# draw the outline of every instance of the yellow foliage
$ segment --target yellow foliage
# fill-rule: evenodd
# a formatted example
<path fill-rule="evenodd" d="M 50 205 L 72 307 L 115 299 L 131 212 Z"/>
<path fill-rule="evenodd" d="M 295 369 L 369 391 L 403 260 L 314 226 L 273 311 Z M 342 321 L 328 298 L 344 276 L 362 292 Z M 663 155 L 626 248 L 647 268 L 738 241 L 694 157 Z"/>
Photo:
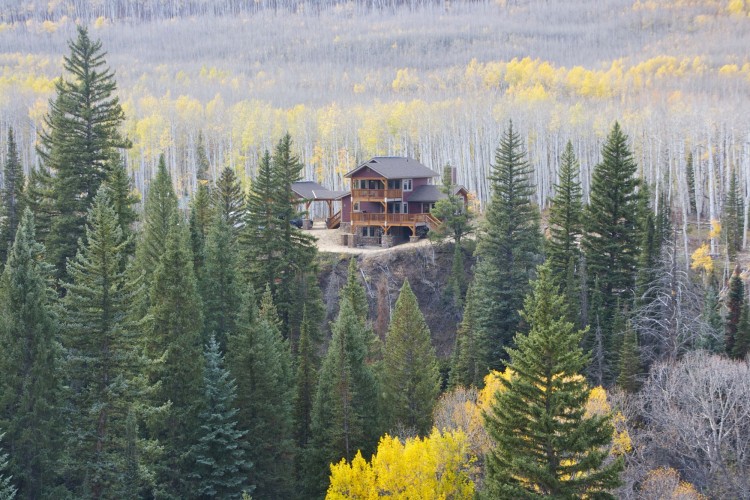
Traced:
<path fill-rule="evenodd" d="M 416 89 L 419 83 L 419 79 L 414 70 L 408 68 L 398 69 L 395 78 L 392 83 L 393 90 L 397 92 Z"/>
<path fill-rule="evenodd" d="M 361 83 L 357 83 L 359 84 L 354 84 L 353 88 L 353 92 L 356 94 L 359 94 L 364 92 L 365 90 L 365 85 Z"/>
<path fill-rule="evenodd" d="M 701 270 L 709 274 L 713 272 L 713 260 L 710 254 L 708 243 L 704 243 L 694 251 L 691 257 L 691 268 L 696 271 Z"/>
<path fill-rule="evenodd" d="M 94 24 L 94 28 L 96 29 L 100 29 L 108 25 L 108 21 L 107 20 L 104 16 L 100 16 L 95 20 Z"/>
<path fill-rule="evenodd" d="M 408 439 L 403 443 L 397 438 L 386 435 L 381 438 L 377 451 L 368 465 L 359 451 L 349 465 L 344 458 L 337 464 L 331 464 L 330 484 L 326 498 L 330 500 L 357 499 L 374 499 L 385 496 L 397 499 L 423 500 L 444 499 L 473 499 L 474 487 L 469 472 L 475 459 L 469 452 L 466 436 L 460 431 L 442 433 L 435 429 L 429 437 Z"/>
<path fill-rule="evenodd" d="M 739 67 L 735 64 L 729 64 L 722 66 L 719 70 L 719 74 L 722 76 L 731 76 L 736 75 L 739 71 Z"/>
<path fill-rule="evenodd" d="M 744 15 L 746 6 L 744 0 L 730 0 L 727 6 L 727 10 L 730 14 L 737 15 Z"/>
<path fill-rule="evenodd" d="M 711 230 L 708 237 L 711 239 L 717 238 L 720 236 L 722 228 L 721 227 L 721 223 L 717 220 L 712 220 L 711 223 Z"/>
<path fill-rule="evenodd" d="M 681 480 L 678 472 L 671 468 L 663 467 L 649 471 L 641 487 L 640 493 L 643 498 L 653 498 L 677 500 L 704 500 L 706 497 L 698 493 L 692 484 L 686 482 Z"/>

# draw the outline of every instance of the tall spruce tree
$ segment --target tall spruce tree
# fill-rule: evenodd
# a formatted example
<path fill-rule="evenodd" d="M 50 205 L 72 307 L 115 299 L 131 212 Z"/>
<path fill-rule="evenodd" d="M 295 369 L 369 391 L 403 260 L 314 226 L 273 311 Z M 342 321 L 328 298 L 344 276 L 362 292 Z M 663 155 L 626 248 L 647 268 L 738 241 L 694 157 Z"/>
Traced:
<path fill-rule="evenodd" d="M 25 184 L 23 170 L 19 155 L 17 146 L 12 128 L 9 128 L 6 159 L 3 170 L 3 186 L 0 198 L 2 202 L 0 209 L 0 267 L 5 264 L 7 257 L 16 235 L 25 206 L 24 191 Z"/>
<path fill-rule="evenodd" d="M 723 226 L 726 237 L 726 245 L 727 257 L 730 262 L 734 261 L 738 252 L 742 249 L 744 234 L 744 223 L 745 211 L 743 199 L 739 189 L 736 171 L 733 170 L 730 179 L 730 183 L 725 198 L 723 209 Z"/>
<path fill-rule="evenodd" d="M 204 273 L 205 249 L 206 240 L 213 217 L 214 213 L 211 206 L 210 193 L 206 181 L 199 180 L 196 190 L 190 204 L 190 208 L 189 227 L 192 250 L 194 257 L 194 269 L 200 283 L 203 279 Z"/>
<path fill-rule="evenodd" d="M 369 332 L 346 295 L 341 295 L 338 317 L 332 326 L 333 336 L 322 364 L 312 412 L 311 427 L 312 438 L 306 451 L 305 462 L 305 495 L 319 497 L 326 491 L 328 479 L 328 466 L 345 458 L 350 461 L 359 449 L 365 456 L 373 452 L 379 434 L 377 423 L 377 387 L 374 373 L 366 361 L 368 357 L 367 338 Z"/>
<path fill-rule="evenodd" d="M 635 282 L 635 273 L 638 256 L 639 237 L 638 180 L 635 176 L 637 167 L 627 143 L 627 138 L 616 121 L 602 149 L 602 161 L 595 166 L 591 184 L 590 203 L 585 213 L 586 231 L 583 240 L 583 248 L 586 255 L 587 268 L 591 282 L 597 279 L 602 298 L 601 322 L 605 325 L 611 320 L 618 297 L 631 295 Z"/>
<path fill-rule="evenodd" d="M 449 387 L 465 386 L 483 387 L 484 377 L 488 371 L 485 354 L 487 347 L 482 344 L 484 339 L 477 333 L 476 322 L 477 315 L 476 308 L 480 305 L 475 286 L 470 284 L 466 297 L 466 305 L 463 318 L 456 335 L 455 348 L 452 356 L 449 383 Z"/>
<path fill-rule="evenodd" d="M 235 173 L 231 168 L 227 167 L 221 173 L 212 190 L 212 203 L 213 209 L 232 229 L 234 233 L 240 230 L 245 216 L 246 199 L 240 182 Z"/>
<path fill-rule="evenodd" d="M 131 178 L 128 173 L 126 164 L 122 161 L 119 161 L 111 167 L 111 170 L 105 184 L 109 187 L 112 204 L 118 219 L 118 223 L 121 229 L 124 240 L 128 240 L 129 244 L 123 250 L 126 256 L 132 256 L 135 249 L 135 239 L 131 236 L 135 233 L 133 226 L 138 216 L 133 206 L 140 201 L 140 197 L 134 190 Z"/>
<path fill-rule="evenodd" d="M 742 308 L 742 311 L 736 333 L 732 350 L 730 354 L 734 359 L 741 360 L 745 359 L 750 351 L 750 305 L 745 298 Z"/>
<path fill-rule="evenodd" d="M 243 439 L 247 452 L 246 457 L 253 465 L 249 478 L 249 483 L 255 486 L 253 498 L 263 499 L 284 498 L 293 496 L 294 475 L 293 470 L 293 388 L 291 358 L 288 345 L 279 331 L 279 323 L 269 290 L 263 296 L 260 312 L 256 308 L 254 296 L 250 293 L 243 295 L 236 331 L 229 336 L 227 350 L 227 365 L 237 384 L 238 426 L 249 433 Z"/>
<path fill-rule="evenodd" d="M 640 352 L 637 333 L 630 323 L 628 323 L 624 334 L 619 357 L 619 373 L 617 379 L 617 384 L 625 391 L 631 393 L 637 392 L 641 385 L 644 370 Z"/>
<path fill-rule="evenodd" d="M 58 322 L 53 310 L 53 295 L 47 283 L 51 273 L 51 267 L 43 261 L 44 247 L 36 242 L 33 216 L 27 207 L 23 215 L 0 282 L 0 343 L 3 347 L 0 353 L 0 428 L 6 430 L 5 441 L 13 451 L 10 472 L 14 477 L 14 483 L 20 487 L 22 498 L 41 498 L 51 494 L 49 488 L 58 474 L 57 465 L 58 451 L 61 447 L 58 438 L 62 421 L 58 417 L 61 405 L 60 362 L 61 351 L 57 340 Z"/>
<path fill-rule="evenodd" d="M 347 282 L 341 290 L 341 296 L 346 298 L 350 303 L 357 317 L 363 324 L 367 324 L 369 315 L 369 305 L 365 289 L 360 282 L 358 277 L 359 273 L 356 257 L 350 258 L 347 273 Z"/>
<path fill-rule="evenodd" d="M 151 381 L 159 384 L 155 400 L 160 404 L 171 402 L 166 414 L 153 425 L 152 434 L 164 448 L 164 458 L 158 471 L 158 495 L 184 498 L 193 495 L 193 487 L 188 478 L 193 466 L 189 459 L 189 451 L 197 438 L 199 421 L 198 416 L 202 408 L 203 396 L 201 390 L 203 378 L 202 334 L 203 328 L 202 304 L 197 289 L 187 231 L 184 224 L 174 224 L 167 233 L 165 250 L 155 270 L 150 293 L 150 326 L 145 345 L 150 358 L 161 360 L 150 372 Z"/>
<path fill-rule="evenodd" d="M 66 260 L 74 257 L 78 240 L 84 236 L 87 209 L 92 204 L 99 187 L 109 174 L 110 168 L 118 161 L 119 149 L 131 147 L 129 141 L 122 137 L 118 129 L 124 121 L 124 113 L 115 94 L 116 86 L 113 72 L 106 66 L 105 55 L 100 41 L 91 41 L 86 27 L 78 26 L 76 39 L 69 43 L 70 54 L 64 58 L 63 66 L 69 77 L 58 80 L 55 85 L 56 97 L 50 101 L 49 111 L 44 120 L 44 129 L 40 136 L 39 154 L 45 166 L 53 172 L 51 192 L 55 214 L 46 243 L 51 261 L 55 266 L 59 277 L 66 276 Z"/>
<path fill-rule="evenodd" d="M 511 378 L 500 378 L 503 389 L 496 393 L 491 409 L 485 416 L 485 424 L 494 446 L 488 457 L 485 498 L 575 498 L 579 497 L 614 498 L 608 491 L 618 486 L 622 461 L 605 464 L 613 433 L 610 417 L 597 415 L 587 416 L 585 408 L 589 393 L 585 380 L 580 374 L 588 360 L 579 346 L 583 333 L 566 320 L 564 299 L 555 285 L 548 264 L 539 268 L 538 277 L 525 303 L 522 315 L 530 326 L 528 335 L 516 334 L 516 349 L 509 349 Z"/>
<path fill-rule="evenodd" d="M 400 428 L 411 430 L 422 437 L 428 434 L 432 426 L 432 414 L 440 389 L 441 380 L 434 348 L 432 344 L 430 331 L 421 312 L 416 298 L 407 280 L 403 285 L 397 300 L 387 335 L 380 382 L 380 389 L 383 399 L 382 416 L 385 427 L 389 432 L 393 433 Z"/>
<path fill-rule="evenodd" d="M 569 140 L 560 159 L 560 168 L 558 183 L 554 185 L 555 195 L 551 203 L 549 214 L 550 237 L 547 241 L 546 254 L 551 263 L 551 271 L 565 293 L 569 282 L 567 274 L 569 264 L 572 260 L 576 264 L 579 259 L 579 241 L 583 231 L 583 209 L 581 184 L 578 177 L 579 165 L 574 153 L 572 144 Z"/>
<path fill-rule="evenodd" d="M 232 229 L 225 220 L 219 217 L 215 217 L 208 232 L 205 249 L 205 271 L 200 288 L 203 299 L 205 324 L 204 331 L 204 338 L 208 339 L 211 335 L 215 336 L 222 352 L 226 352 L 227 337 L 236 329 L 236 321 L 241 301 L 241 281 L 238 275 L 238 260 L 237 245 L 232 235 Z"/>
<path fill-rule="evenodd" d="M 298 157 L 293 154 L 291 138 L 287 133 L 277 144 L 272 157 L 267 153 L 262 157 L 257 176 L 252 184 L 247 204 L 246 228 L 243 232 L 243 246 L 251 283 L 259 290 L 270 284 L 275 304 L 278 309 L 284 335 L 293 340 L 298 339 L 301 320 L 301 309 L 296 306 L 299 301 L 300 277 L 314 270 L 316 250 L 313 236 L 293 226 L 291 221 L 300 217 L 297 207 L 297 198 L 291 189 L 291 183 L 300 180 L 303 166 Z"/>
<path fill-rule="evenodd" d="M 442 224 L 434 230 L 430 231 L 429 236 L 431 240 L 442 242 L 448 239 L 452 239 L 457 246 L 461 246 L 461 241 L 464 236 L 471 232 L 473 215 L 464 202 L 464 199 L 456 193 L 456 186 L 453 181 L 453 167 L 446 165 L 443 170 L 441 192 L 446 196 L 437 201 L 430 213 L 441 220 Z"/>
<path fill-rule="evenodd" d="M 141 323 L 133 320 L 129 308 L 135 297 L 145 292 L 140 278 L 131 279 L 122 261 L 126 258 L 124 252 L 128 242 L 124 240 L 118 218 L 110 199 L 108 188 L 102 187 L 95 198 L 87 219 L 86 239 L 81 241 L 76 258 L 68 263 L 68 274 L 72 281 L 66 284 L 67 293 L 62 303 L 63 341 L 67 356 L 65 372 L 70 393 L 68 424 L 66 433 L 69 456 L 65 469 L 67 478 L 73 481 L 78 495 L 89 495 L 93 498 L 122 497 L 127 490 L 127 417 L 132 405 L 142 405 L 151 395 L 149 385 L 144 373 L 149 367 L 142 350 Z"/>
<path fill-rule="evenodd" d="M 144 227 L 136 252 L 136 258 L 139 269 L 143 271 L 149 284 L 166 249 L 169 231 L 179 220 L 177 199 L 174 189 L 171 176 L 167 169 L 163 153 L 159 159 L 156 175 L 152 181 L 147 195 L 144 207 Z"/>
<path fill-rule="evenodd" d="M 739 266 L 737 266 L 729 282 L 729 290 L 727 298 L 727 307 L 728 311 L 725 326 L 725 338 L 724 342 L 726 353 L 731 356 L 733 355 L 738 332 L 745 303 L 745 290 L 744 283 L 740 274 Z"/>
<path fill-rule="evenodd" d="M 195 458 L 195 467 L 191 473 L 197 483 L 197 498 L 207 498 L 238 499 L 253 490 L 247 483 L 247 475 L 252 465 L 246 458 L 242 439 L 248 433 L 237 428 L 236 382 L 230 378 L 230 372 L 223 367 L 223 357 L 219 346 L 214 337 L 211 337 L 205 352 L 204 389 L 204 408 L 200 415 L 200 436 L 197 443 L 193 446 L 192 454 Z"/>
<path fill-rule="evenodd" d="M 476 299 L 476 323 L 480 335 L 484 337 L 483 344 L 486 350 L 483 365 L 491 369 L 499 369 L 505 356 L 505 347 L 510 345 L 520 322 L 519 311 L 529 287 L 529 279 L 533 274 L 542 252 L 542 241 L 539 224 L 539 211 L 532 199 L 535 192 L 532 180 L 533 168 L 527 160 L 522 142 L 511 121 L 496 151 L 491 176 L 492 196 L 487 213 L 486 223 L 480 234 L 477 251 L 478 263 L 475 275 Z"/>
<path fill-rule="evenodd" d="M 310 331 L 317 327 L 311 323 L 306 306 L 303 312 L 303 319 L 297 354 L 294 402 L 294 420 L 296 445 L 298 450 L 304 450 L 311 438 L 311 416 L 317 380 L 317 372 L 319 365 L 319 359 L 314 344 L 313 339 L 320 335 Z M 297 462 L 297 470 L 301 473 L 301 453 Z"/>

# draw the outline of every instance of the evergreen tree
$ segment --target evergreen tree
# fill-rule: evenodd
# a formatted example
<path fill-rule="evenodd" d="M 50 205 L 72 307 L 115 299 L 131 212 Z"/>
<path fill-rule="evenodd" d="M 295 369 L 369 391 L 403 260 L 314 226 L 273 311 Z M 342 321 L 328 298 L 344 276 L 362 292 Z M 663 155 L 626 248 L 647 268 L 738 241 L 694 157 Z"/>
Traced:
<path fill-rule="evenodd" d="M 688 187 L 689 204 L 690 208 L 690 213 L 694 214 L 697 212 L 696 203 L 695 182 L 694 159 L 692 152 L 688 152 L 686 159 L 686 179 Z"/>
<path fill-rule="evenodd" d="M 608 491 L 618 486 L 622 461 L 604 464 L 614 431 L 608 416 L 586 416 L 585 406 L 590 391 L 580 374 L 588 361 L 579 346 L 583 333 L 566 320 L 565 301 L 554 284 L 548 264 L 539 268 L 533 291 L 526 299 L 522 315 L 531 327 L 528 335 L 516 334 L 517 349 L 509 349 L 511 378 L 500 379 L 504 389 L 496 393 L 491 409 L 485 416 L 485 424 L 495 446 L 489 454 L 485 498 L 575 498 L 579 497 L 614 498 Z"/>
<path fill-rule="evenodd" d="M 447 284 L 447 293 L 456 311 L 461 312 L 464 306 L 464 300 L 467 289 L 464 260 L 463 249 L 461 245 L 456 244 L 454 247 L 454 252 L 451 265 L 451 269 Z"/>
<path fill-rule="evenodd" d="M 204 390 L 204 409 L 199 416 L 201 422 L 199 439 L 193 448 L 192 453 L 195 458 L 195 467 L 191 475 L 196 478 L 198 485 L 196 494 L 200 498 L 238 499 L 251 490 L 247 485 L 247 474 L 252 464 L 246 460 L 242 439 L 248 432 L 237 429 L 237 415 L 238 411 L 234 405 L 236 397 L 236 382 L 230 378 L 229 371 L 223 368 L 223 357 L 216 339 L 211 337 L 205 353 Z"/>
<path fill-rule="evenodd" d="M 144 209 L 144 226 L 142 236 L 137 248 L 136 257 L 139 269 L 143 271 L 149 284 L 166 249 L 168 235 L 172 227 L 179 221 L 178 204 L 171 177 L 167 169 L 163 153 L 159 159 L 157 173 L 150 186 L 146 199 Z"/>
<path fill-rule="evenodd" d="M 637 333 L 628 322 L 627 327 L 623 336 L 619 359 L 619 374 L 617 380 L 617 384 L 625 391 L 631 393 L 637 392 L 641 384 L 641 378 L 644 372 L 639 349 Z"/>
<path fill-rule="evenodd" d="M 203 265 L 205 257 L 205 242 L 214 212 L 209 187 L 208 172 L 210 165 L 205 150 L 202 133 L 199 132 L 196 154 L 196 179 L 197 183 L 195 192 L 190 204 L 190 210 L 189 225 L 192 249 L 194 257 L 194 271 L 200 285 L 203 278 Z"/>
<path fill-rule="evenodd" d="M 325 492 L 328 479 L 328 464 L 340 462 L 341 458 L 352 459 L 357 451 L 362 450 L 363 455 L 369 455 L 374 450 L 379 433 L 377 426 L 377 387 L 373 372 L 366 362 L 368 356 L 367 341 L 368 331 L 361 318 L 357 315 L 351 302 L 346 295 L 341 295 L 339 314 L 332 327 L 333 336 L 322 365 L 312 411 L 311 428 L 312 438 L 306 451 L 305 464 L 306 496 L 320 496 Z"/>
<path fill-rule="evenodd" d="M 725 327 L 721 313 L 721 304 L 719 295 L 714 284 L 710 282 L 705 292 L 702 318 L 705 328 L 697 347 L 708 351 L 715 354 L 725 353 L 724 342 L 724 337 Z"/>
<path fill-rule="evenodd" d="M 488 371 L 485 357 L 486 347 L 482 344 L 483 340 L 478 333 L 476 326 L 477 309 L 479 302 L 475 286 L 471 285 L 467 291 L 466 302 L 463 319 L 458 328 L 452 360 L 449 381 L 449 386 L 453 388 L 459 386 L 473 386 L 478 388 L 483 386 L 484 377 Z"/>
<path fill-rule="evenodd" d="M 212 191 L 212 200 L 213 210 L 236 232 L 241 228 L 245 215 L 245 196 L 240 182 L 235 173 L 231 168 L 227 167 L 221 173 Z"/>
<path fill-rule="evenodd" d="M 367 324 L 369 315 L 369 305 L 365 289 L 359 280 L 358 275 L 359 275 L 356 256 L 349 259 L 347 279 L 345 286 L 341 289 L 341 296 L 346 298 L 350 302 L 357 317 L 363 324 Z"/>
<path fill-rule="evenodd" d="M 586 233 L 583 239 L 583 247 L 586 257 L 588 271 L 592 280 L 597 280 L 602 296 L 602 322 L 606 325 L 611 319 L 619 296 L 626 296 L 632 291 L 635 281 L 635 272 L 638 255 L 639 231 L 638 188 L 639 182 L 635 175 L 637 166 L 627 145 L 627 137 L 622 131 L 618 123 L 615 123 L 602 150 L 602 161 L 596 165 L 592 178 L 590 200 L 586 213 Z"/>
<path fill-rule="evenodd" d="M 407 280 L 403 285 L 396 303 L 395 308 L 386 339 L 384 359 L 380 387 L 383 398 L 383 420 L 386 428 L 392 433 L 400 427 L 413 430 L 421 436 L 427 435 L 432 427 L 432 414 L 440 389 L 440 373 L 429 329 L 420 310 L 416 298 Z"/>
<path fill-rule="evenodd" d="M 27 207 L 23 215 L 0 282 L 0 358 L 0 427 L 6 430 L 6 440 L 13 452 L 10 472 L 14 477 L 14 482 L 21 488 L 22 498 L 40 498 L 49 494 L 48 488 L 56 476 L 59 444 L 57 440 L 61 422 L 58 418 L 60 406 L 60 350 L 57 341 L 58 323 L 52 308 L 53 294 L 47 284 L 52 268 L 43 261 L 44 247 L 35 241 L 33 215 Z"/>
<path fill-rule="evenodd" d="M 567 272 L 570 261 L 577 262 L 579 257 L 579 240 L 583 232 L 583 211 L 581 183 L 578 178 L 579 165 L 573 150 L 572 144 L 569 140 L 560 160 L 559 183 L 554 186 L 555 194 L 550 207 L 549 215 L 550 237 L 547 241 L 546 254 L 551 263 L 551 269 L 562 289 L 565 293 L 568 281 Z"/>
<path fill-rule="evenodd" d="M 731 355 L 734 358 L 740 360 L 744 359 L 750 351 L 750 306 L 747 300 L 745 300 L 742 307 L 742 311 L 737 329 L 734 343 Z"/>
<path fill-rule="evenodd" d="M 727 306 L 728 312 L 725 327 L 725 345 L 726 353 L 731 356 L 734 352 L 736 339 L 745 302 L 745 298 L 744 283 L 740 275 L 739 265 L 735 270 L 729 282 L 729 290 L 727 300 Z"/>
<path fill-rule="evenodd" d="M 310 333 L 316 327 L 310 322 L 306 306 L 303 313 L 303 319 L 298 348 L 294 404 L 295 439 L 298 450 L 303 450 L 311 438 L 311 419 L 313 403 L 317 381 L 317 371 L 319 364 L 318 357 L 312 339 L 317 336 Z M 298 472 L 302 461 L 298 461 Z"/>
<path fill-rule="evenodd" d="M 4 474 L 0 474 L 0 497 L 4 500 L 13 500 L 16 496 L 17 490 L 12 483 L 13 478 L 10 476 L 6 477 Z M 3 473 L 7 471 L 9 467 L 8 458 L 8 454 L 0 454 L 0 473 Z M 5 434 L 0 434 L 0 440 L 1 442 Z"/>
<path fill-rule="evenodd" d="M 206 152 L 205 143 L 202 131 L 199 131 L 196 148 L 196 179 L 199 185 L 208 183 L 209 179 L 210 162 Z"/>
<path fill-rule="evenodd" d="M 131 280 L 123 262 L 127 241 L 122 238 L 122 231 L 107 188 L 102 187 L 89 211 L 85 242 L 81 241 L 76 258 L 68 263 L 68 274 L 72 281 L 64 285 L 67 293 L 63 301 L 63 340 L 67 355 L 66 366 L 67 384 L 71 389 L 67 434 L 69 457 L 65 475 L 76 482 L 77 495 L 85 492 L 94 498 L 122 496 L 126 492 L 127 435 L 126 428 L 127 416 L 132 406 L 143 402 L 151 394 L 143 372 L 148 368 L 142 349 L 141 324 L 132 320 L 129 307 L 136 296 L 145 293 L 140 279 Z"/>
<path fill-rule="evenodd" d="M 223 218 L 216 217 L 211 225 L 206 243 L 205 271 L 201 286 L 201 292 L 203 297 L 205 322 L 204 335 L 206 339 L 214 335 L 223 353 L 226 349 L 227 337 L 236 329 L 236 320 L 240 306 L 241 294 L 238 274 L 238 258 L 236 244 L 232 236 L 232 229 Z"/>
<path fill-rule="evenodd" d="M 42 242 L 46 241 L 48 237 L 52 220 L 55 214 L 55 210 L 52 201 L 52 193 L 51 189 L 52 179 L 49 171 L 40 165 L 38 168 L 31 170 L 24 195 L 24 204 L 31 209 L 35 219 L 36 233 L 37 241 Z"/>
<path fill-rule="evenodd" d="M 315 271 L 316 246 L 311 235 L 294 227 L 290 222 L 302 216 L 297 210 L 298 199 L 291 189 L 291 184 L 301 179 L 303 165 L 291 150 L 291 137 L 287 134 L 278 142 L 272 157 L 267 153 L 262 158 L 257 175 L 251 187 L 247 204 L 246 229 L 243 233 L 243 246 L 251 283 L 258 289 L 270 285 L 283 327 L 284 336 L 293 340 L 298 338 L 301 321 L 301 308 L 297 307 L 301 276 Z"/>
<path fill-rule="evenodd" d="M 253 465 L 248 481 L 256 487 L 252 497 L 259 499 L 288 498 L 292 496 L 293 477 L 293 392 L 290 351 L 279 330 L 279 324 L 269 291 L 264 294 L 260 313 L 256 307 L 253 295 L 248 293 L 243 296 L 236 331 L 228 338 L 227 365 L 232 375 L 237 381 L 238 426 L 249 433 L 244 437 L 247 453 L 246 457 Z"/>
<path fill-rule="evenodd" d="M 24 209 L 24 190 L 25 184 L 23 170 L 14 136 L 13 129 L 9 128 L 6 160 L 3 171 L 3 186 L 0 198 L 2 202 L 0 209 L 0 267 L 6 263 L 8 253 L 13 244 Z"/>
<path fill-rule="evenodd" d="M 164 455 L 159 472 L 159 495 L 171 495 L 177 499 L 192 496 L 192 487 L 187 478 L 194 465 L 190 462 L 188 453 L 197 438 L 200 413 L 203 399 L 201 389 L 203 378 L 203 368 L 201 343 L 203 327 L 202 306 L 193 272 L 193 265 L 187 231 L 183 224 L 174 224 L 166 236 L 166 245 L 164 253 L 155 270 L 150 295 L 150 326 L 146 346 L 150 358 L 161 360 L 151 371 L 151 380 L 159 384 L 156 399 L 159 403 L 172 402 L 164 415 L 153 427 L 152 434 L 164 448 Z"/>
<path fill-rule="evenodd" d="M 511 344 L 514 333 L 519 326 L 520 318 L 518 314 L 529 286 L 529 280 L 539 259 L 542 248 L 538 209 L 533 203 L 534 187 L 532 182 L 533 168 L 526 159 L 526 154 L 519 136 L 510 123 L 496 151 L 491 180 L 493 193 L 487 213 L 487 220 L 479 239 L 477 254 L 479 261 L 475 275 L 476 297 L 478 301 L 476 308 L 476 324 L 486 349 L 483 365 L 492 369 L 499 368 L 505 356 L 504 348 Z"/>
<path fill-rule="evenodd" d="M 138 217 L 134 207 L 140 201 L 140 197 L 134 190 L 131 178 L 127 172 L 127 168 L 124 162 L 120 161 L 113 165 L 106 183 L 109 188 L 111 200 L 121 229 L 124 240 L 128 240 L 129 244 L 124 250 L 125 255 L 129 256 L 133 255 L 135 248 L 135 239 L 131 236 L 134 234 L 133 230 L 133 226 Z"/>
<path fill-rule="evenodd" d="M 48 113 L 44 120 L 44 130 L 41 134 L 39 153 L 46 167 L 54 172 L 51 188 L 52 202 L 56 213 L 51 225 L 47 246 L 51 261 L 55 266 L 59 276 L 65 276 L 66 260 L 74 258 L 78 239 L 84 237 L 87 208 L 91 205 L 99 187 L 109 174 L 110 168 L 118 159 L 118 149 L 130 147 L 130 143 L 120 135 L 118 130 L 124 120 L 124 114 L 118 99 L 114 94 L 116 90 L 114 74 L 106 65 L 105 55 L 100 42 L 90 40 L 86 27 L 78 26 L 76 40 L 69 43 L 70 55 L 64 58 L 64 67 L 71 79 L 60 79 L 55 83 L 56 97 L 50 101 Z"/>
<path fill-rule="evenodd" d="M 443 182 L 441 190 L 445 197 L 437 201 L 430 213 L 440 220 L 443 224 L 429 232 L 430 240 L 443 242 L 448 239 L 452 239 L 456 246 L 460 246 L 462 238 L 472 231 L 472 224 L 473 214 L 464 203 L 464 199 L 456 193 L 456 186 L 453 182 L 452 177 L 452 168 L 449 164 L 444 167 L 442 178 Z"/>
<path fill-rule="evenodd" d="M 744 218 L 745 214 L 743 198 L 739 191 L 736 172 L 733 169 L 730 180 L 730 184 L 725 199 L 723 210 L 723 226 L 726 237 L 726 242 L 727 256 L 730 262 L 735 260 L 738 251 L 742 249 L 744 234 Z"/>

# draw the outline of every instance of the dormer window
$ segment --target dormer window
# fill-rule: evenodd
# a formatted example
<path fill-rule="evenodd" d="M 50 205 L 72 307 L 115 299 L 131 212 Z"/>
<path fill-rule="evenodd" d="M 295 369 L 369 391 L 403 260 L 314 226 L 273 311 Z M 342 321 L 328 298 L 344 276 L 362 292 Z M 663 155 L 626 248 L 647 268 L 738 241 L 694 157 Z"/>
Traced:
<path fill-rule="evenodd" d="M 412 179 L 403 179 L 402 182 L 402 187 L 403 191 L 412 191 Z"/>

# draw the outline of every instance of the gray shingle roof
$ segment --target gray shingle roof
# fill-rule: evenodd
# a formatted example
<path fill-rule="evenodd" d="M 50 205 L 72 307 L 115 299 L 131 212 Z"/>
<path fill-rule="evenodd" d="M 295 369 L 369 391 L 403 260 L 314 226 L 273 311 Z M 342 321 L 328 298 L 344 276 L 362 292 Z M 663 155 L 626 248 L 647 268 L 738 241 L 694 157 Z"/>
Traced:
<path fill-rule="evenodd" d="M 329 190 L 320 184 L 312 181 L 299 181 L 291 184 L 291 190 L 301 198 L 307 200 L 337 200 L 349 194 L 349 191 L 333 191 Z"/>
<path fill-rule="evenodd" d="M 345 177 L 350 177 L 359 170 L 365 167 L 368 167 L 382 176 L 387 179 L 418 178 L 430 178 L 439 176 L 440 175 L 412 158 L 402 157 L 391 157 L 379 156 L 373 158 L 357 167 L 346 174 Z"/>

